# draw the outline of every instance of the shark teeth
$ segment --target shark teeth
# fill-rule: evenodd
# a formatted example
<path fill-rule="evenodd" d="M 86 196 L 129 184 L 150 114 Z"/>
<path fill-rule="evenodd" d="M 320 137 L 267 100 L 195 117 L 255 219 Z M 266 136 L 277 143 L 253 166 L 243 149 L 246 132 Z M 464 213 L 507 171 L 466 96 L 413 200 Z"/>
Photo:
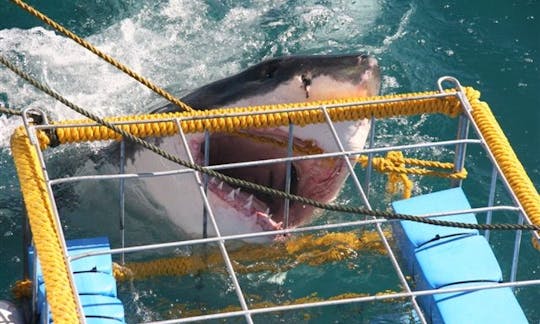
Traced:
<path fill-rule="evenodd" d="M 235 190 L 231 190 L 231 192 L 227 195 L 227 199 L 232 201 L 233 200 L 235 199 Z"/>
<path fill-rule="evenodd" d="M 239 188 L 231 190 L 231 192 L 227 195 L 227 199 L 232 200 L 234 200 L 237 195 L 239 194 L 241 189 Z"/>
<path fill-rule="evenodd" d="M 230 188 L 229 185 L 217 179 L 212 183 L 213 190 L 221 191 L 218 194 L 224 202 L 225 200 L 235 208 L 244 212 L 251 213 L 256 209 L 262 213 L 266 207 L 265 214 L 270 216 L 270 208 L 267 208 L 266 204 L 258 200 L 256 196 L 247 192 L 242 191 L 241 188 Z"/>
<path fill-rule="evenodd" d="M 251 209 L 253 201 L 253 195 L 250 195 L 247 200 L 246 204 L 243 207 L 246 209 Z"/>

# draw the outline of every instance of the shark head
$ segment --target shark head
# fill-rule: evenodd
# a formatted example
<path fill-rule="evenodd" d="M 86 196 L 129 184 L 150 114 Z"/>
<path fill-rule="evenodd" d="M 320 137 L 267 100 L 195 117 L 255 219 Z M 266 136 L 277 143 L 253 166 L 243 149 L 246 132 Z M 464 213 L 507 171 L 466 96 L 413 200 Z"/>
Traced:
<path fill-rule="evenodd" d="M 380 87 L 379 67 L 375 58 L 365 55 L 343 55 L 339 56 L 294 56 L 271 59 L 251 67 L 238 74 L 206 85 L 185 96 L 181 99 L 195 109 L 204 110 L 221 107 L 244 106 L 301 102 L 377 95 Z M 207 194 L 221 234 L 236 234 L 280 229 L 302 225 L 310 221 L 315 212 L 313 207 L 294 202 L 288 203 L 289 212 L 286 216 L 285 201 L 257 192 L 238 189 L 215 179 L 209 179 Z M 201 134 L 188 135 L 188 147 L 195 162 L 201 164 L 216 165 L 287 157 L 289 129 L 285 127 L 274 128 L 242 130 L 236 133 L 213 133 L 209 135 L 208 155 L 205 157 L 205 137 Z M 148 192 L 159 205 L 166 210 L 167 217 L 182 230 L 192 236 L 201 236 L 203 207 L 199 189 L 192 177 L 189 181 L 185 177 L 169 180 L 147 179 Z M 341 158 L 294 161 L 290 166 L 290 193 L 329 203 L 337 196 L 348 175 L 345 161 Z M 296 125 L 293 129 L 293 154 L 297 156 L 312 152 L 338 152 L 338 145 L 328 124 L 315 124 L 302 127 Z M 284 162 L 257 166 L 229 168 L 220 170 L 224 174 L 280 190 L 285 190 L 287 166 Z M 358 150 L 363 148 L 369 131 L 369 120 L 333 123 L 344 150 Z M 155 155 L 147 156 L 144 151 L 138 151 L 129 162 L 128 168 L 141 172 L 151 169 L 173 167 L 164 161 L 157 162 Z M 159 142 L 162 147 L 186 158 L 188 150 L 174 137 Z M 174 105 L 168 104 L 152 112 L 178 111 Z M 216 232 L 209 228 L 210 235 Z"/>

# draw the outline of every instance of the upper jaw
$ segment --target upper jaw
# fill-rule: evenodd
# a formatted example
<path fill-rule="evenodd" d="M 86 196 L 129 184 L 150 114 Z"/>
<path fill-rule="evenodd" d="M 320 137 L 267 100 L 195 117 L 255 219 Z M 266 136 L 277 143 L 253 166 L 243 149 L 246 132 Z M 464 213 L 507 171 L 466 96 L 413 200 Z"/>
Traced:
<path fill-rule="evenodd" d="M 263 230 L 280 229 L 282 224 L 278 223 L 283 220 L 284 201 L 260 194 L 248 189 L 235 188 L 221 181 L 211 178 L 208 184 L 208 188 L 219 203 L 226 204 L 237 211 L 239 215 L 250 218 L 255 216 L 256 222 Z M 224 169 L 219 172 L 234 177 L 248 176 L 247 180 L 282 191 L 285 189 L 285 177 L 286 169 L 283 163 L 278 164 L 269 164 L 263 169 L 246 169 L 245 173 L 239 169 L 235 171 Z M 317 164 L 311 161 L 296 162 L 292 164 L 291 169 L 290 186 L 292 194 L 307 194 L 311 188 L 307 188 L 307 182 L 303 175 L 308 173 L 309 166 Z M 254 131 L 252 135 L 263 136 L 267 139 L 273 139 L 280 143 L 284 143 L 285 147 L 274 144 L 266 144 L 267 150 L 276 150 L 272 154 L 261 159 L 283 158 L 287 156 L 287 134 L 278 128 L 266 132 Z M 201 153 L 201 145 L 205 145 L 202 139 L 191 140 L 190 146 L 195 158 L 197 163 L 201 163 L 204 159 Z M 306 215 L 301 209 L 297 212 L 292 201 L 289 224 L 297 224 L 302 222 Z M 312 144 L 295 136 L 294 144 L 297 149 L 303 150 L 314 149 L 314 153 L 322 152 L 321 148 L 312 147 Z M 249 178 L 255 171 L 264 174 L 269 173 L 272 179 L 268 180 L 264 177 L 258 178 Z M 250 149 L 245 145 L 238 145 L 246 150 Z M 255 141 L 252 145 L 264 145 Z M 270 220 L 265 219 L 264 215 L 271 216 Z M 213 135 L 218 136 L 230 136 L 226 135 Z M 306 155 L 307 151 L 300 154 Z M 249 159 L 260 159 L 255 157 Z M 210 165 L 215 164 L 210 161 Z"/>
<path fill-rule="evenodd" d="M 289 216 L 285 216 L 285 200 L 268 196 L 264 197 L 248 189 L 243 189 L 232 187 L 228 184 L 212 178 L 209 182 L 208 187 L 215 205 L 221 204 L 231 210 L 235 210 L 236 218 L 243 219 L 258 231 L 278 230 L 287 227 L 292 227 L 303 224 L 311 218 L 314 208 L 297 202 L 289 201 Z M 291 194 L 298 195 L 325 202 L 331 201 L 337 194 L 347 174 L 344 167 L 344 161 L 340 158 L 333 159 L 312 159 L 292 162 L 291 183 Z M 286 146 L 288 133 L 281 129 L 277 128 L 263 131 L 254 130 L 252 135 L 263 136 L 277 140 L 285 145 L 268 146 L 268 150 L 275 150 L 273 157 L 267 157 L 262 159 L 275 158 L 281 158 L 287 156 Z M 305 155 L 325 152 L 310 140 L 294 137 L 294 148 L 304 152 L 296 152 L 295 155 Z M 284 191 L 285 173 L 284 168 L 273 168 L 274 172 L 280 172 L 275 176 L 281 179 L 276 188 L 276 182 L 260 184 Z M 200 146 L 204 144 L 203 139 L 190 142 L 192 152 L 201 152 Z M 204 160 L 202 154 L 195 154 L 196 163 L 200 163 Z M 238 173 L 229 174 L 225 168 L 221 172 L 230 176 L 238 176 Z M 260 142 L 252 145 L 262 145 Z M 261 173 L 266 173 L 266 170 L 261 170 Z M 317 131 L 311 128 L 310 132 Z"/>

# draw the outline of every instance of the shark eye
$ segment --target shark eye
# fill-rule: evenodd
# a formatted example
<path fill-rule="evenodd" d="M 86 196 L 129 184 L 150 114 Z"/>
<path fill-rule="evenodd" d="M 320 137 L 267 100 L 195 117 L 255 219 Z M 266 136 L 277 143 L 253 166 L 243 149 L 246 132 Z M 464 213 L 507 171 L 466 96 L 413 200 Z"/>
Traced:
<path fill-rule="evenodd" d="M 310 88 L 312 81 L 311 77 L 304 74 L 302 74 L 300 78 L 302 83 L 301 89 L 302 88 L 303 88 L 306 94 L 306 98 L 309 98 Z"/>
<path fill-rule="evenodd" d="M 304 87 L 310 86 L 312 82 L 311 78 L 310 77 L 303 74 L 302 76 L 301 74 L 301 80 L 303 84 Z"/>

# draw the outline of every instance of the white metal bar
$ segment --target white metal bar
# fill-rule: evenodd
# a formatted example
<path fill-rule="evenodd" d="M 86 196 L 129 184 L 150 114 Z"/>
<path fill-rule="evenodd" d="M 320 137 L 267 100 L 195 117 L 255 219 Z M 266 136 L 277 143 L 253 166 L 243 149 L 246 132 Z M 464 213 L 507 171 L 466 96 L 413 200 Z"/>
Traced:
<path fill-rule="evenodd" d="M 447 141 L 431 143 L 422 143 L 414 145 L 404 145 L 384 147 L 360 150 L 339 152 L 324 153 L 302 156 L 295 156 L 288 158 L 279 158 L 224 164 L 208 166 L 207 169 L 214 170 L 218 170 L 243 167 L 264 165 L 277 163 L 281 163 L 289 161 L 293 162 L 297 161 L 335 157 L 352 156 L 367 153 L 380 153 L 395 150 L 402 150 L 454 145 L 460 143 L 476 143 L 480 144 L 481 140 L 473 140 L 457 141 Z M 184 173 L 195 172 L 193 169 L 179 169 L 175 170 L 154 172 L 132 173 L 120 175 L 116 174 L 98 175 L 94 175 L 71 177 L 59 178 L 51 180 L 51 185 L 86 180 L 96 180 L 117 179 L 121 178 L 128 179 L 164 176 L 175 175 Z"/>
<path fill-rule="evenodd" d="M 465 166 L 465 161 L 467 146 L 466 144 L 458 144 L 455 149 L 454 170 L 456 172 L 460 172 Z M 469 129 L 469 121 L 467 117 L 462 114 L 459 119 L 458 128 L 458 139 L 465 139 L 468 137 Z M 452 180 L 453 186 L 461 186 L 463 179 L 456 179 Z"/>
<path fill-rule="evenodd" d="M 540 280 L 528 280 L 519 282 L 499 283 L 489 284 L 455 288 L 442 288 L 429 290 L 425 290 L 397 293 L 340 299 L 289 305 L 260 308 L 252 309 L 248 311 L 251 315 L 283 311 L 288 311 L 309 308 L 341 305 L 346 304 L 366 302 L 382 301 L 401 298 L 409 298 L 421 296 L 450 293 L 465 292 L 469 291 L 495 289 L 509 287 L 522 287 L 534 285 L 540 285 Z M 165 324 L 182 323 L 218 319 L 241 316 L 245 314 L 245 311 L 235 311 L 222 313 L 191 317 L 187 318 L 151 322 L 148 324 Z"/>
<path fill-rule="evenodd" d="M 516 281 L 518 266 L 520 250 L 521 241 L 522 237 L 522 232 L 521 230 L 517 230 L 515 234 L 515 239 L 513 253 L 512 264 L 511 268 L 510 281 L 512 282 Z M 518 224 L 523 224 L 523 220 L 524 218 L 521 213 L 518 220 Z"/>
<path fill-rule="evenodd" d="M 50 182 L 45 162 L 35 130 L 28 120 L 28 113 L 32 110 L 36 110 L 31 108 L 27 108 L 22 111 L 23 123 L 31 143 L 36 151 L 39 163 L 42 170 L 43 176 L 46 183 L 46 189 L 48 198 L 51 204 L 51 208 L 55 221 L 56 231 L 59 238 L 62 251 L 65 260 L 69 260 L 68 258 L 68 252 L 64 235 L 53 191 Z M 75 284 L 71 263 L 68 261 L 66 264 L 67 275 L 73 292 L 76 297 L 78 297 L 78 290 Z M 79 299 L 75 297 L 75 305 L 76 305 L 80 323 L 85 324 L 86 320 L 82 306 Z M 48 123 L 47 117 L 43 112 L 39 111 L 41 113 L 44 123 Z M 38 255 L 36 249 L 34 249 L 34 256 L 37 260 Z M 37 272 L 37 268 L 33 270 Z"/>
<path fill-rule="evenodd" d="M 209 166 L 210 152 L 210 135 L 207 129 L 204 133 L 204 166 L 207 167 Z M 204 208 L 203 213 L 203 220 L 202 224 L 203 228 L 202 234 L 203 232 L 203 238 L 209 237 L 208 236 L 208 213 L 206 209 L 207 208 Z M 208 189 L 208 185 L 209 177 L 207 174 L 203 174 L 204 184 L 204 190 L 207 195 Z"/>
<path fill-rule="evenodd" d="M 492 171 L 490 189 L 488 200 L 488 205 L 489 207 L 493 206 L 496 192 L 497 172 L 497 170 L 495 166 L 493 166 Z M 491 224 L 492 222 L 492 211 L 488 211 L 486 215 L 486 224 Z M 486 230 L 484 233 L 485 238 L 489 243 L 490 235 L 490 230 Z"/>
<path fill-rule="evenodd" d="M 245 311 L 249 310 L 233 266 L 227 251 L 223 240 L 216 241 L 217 242 L 230 277 L 233 283 L 241 308 Z M 213 225 L 217 237 L 221 239 L 221 234 L 213 211 L 210 204 L 205 190 L 203 186 L 198 173 L 195 173 L 194 175 L 199 187 L 199 190 L 209 217 Z M 194 160 L 184 133 L 180 126 L 180 121 L 176 119 L 176 121 L 183 144 L 190 162 L 194 164 Z M 245 318 L 248 324 L 254 324 L 250 314 L 246 312 Z"/>
<path fill-rule="evenodd" d="M 71 261 L 83 258 L 98 255 L 111 254 L 130 253 L 158 249 L 169 248 L 192 245 L 204 244 L 217 242 L 221 240 L 225 241 L 242 240 L 267 236 L 272 236 L 318 231 L 325 231 L 342 228 L 366 226 L 391 222 L 398 221 L 397 219 L 368 219 L 355 221 L 302 227 L 271 231 L 259 232 L 231 235 L 227 235 L 219 237 L 211 237 L 203 239 L 192 239 L 188 240 L 138 246 L 133 246 L 124 248 L 112 249 L 105 251 L 96 251 L 70 255 Z M 520 211 L 516 208 L 511 206 L 496 206 L 494 207 L 476 208 L 467 210 L 419 215 L 418 217 L 428 217 L 433 218 L 468 213 L 492 210 L 503 211 Z"/>
<path fill-rule="evenodd" d="M 119 197 L 120 219 L 121 241 L 122 248 L 126 247 L 125 246 L 125 178 L 119 178 Z M 119 168 L 120 174 L 125 174 L 125 141 L 123 138 L 120 143 L 120 157 Z M 125 256 L 123 253 L 121 256 L 121 263 L 124 264 L 125 262 Z"/>
<path fill-rule="evenodd" d="M 370 185 L 372 172 L 373 158 L 374 155 L 373 152 L 369 152 L 371 153 L 368 153 L 368 160 L 365 174 L 365 178 L 364 189 L 367 197 L 369 198 Z M 370 128 L 368 145 L 368 149 L 372 149 L 374 147 L 375 141 L 375 137 L 376 119 L 373 115 L 370 120 Z"/>
<path fill-rule="evenodd" d="M 285 185 L 285 192 L 290 195 L 291 186 L 291 182 L 292 162 L 288 158 L 286 162 Z M 294 130 L 294 126 L 292 122 L 289 125 L 288 141 L 287 150 L 287 157 L 290 158 L 293 156 L 293 150 L 294 138 L 293 134 Z M 289 227 L 290 200 L 286 197 L 284 200 L 284 227 L 287 228 Z"/>

